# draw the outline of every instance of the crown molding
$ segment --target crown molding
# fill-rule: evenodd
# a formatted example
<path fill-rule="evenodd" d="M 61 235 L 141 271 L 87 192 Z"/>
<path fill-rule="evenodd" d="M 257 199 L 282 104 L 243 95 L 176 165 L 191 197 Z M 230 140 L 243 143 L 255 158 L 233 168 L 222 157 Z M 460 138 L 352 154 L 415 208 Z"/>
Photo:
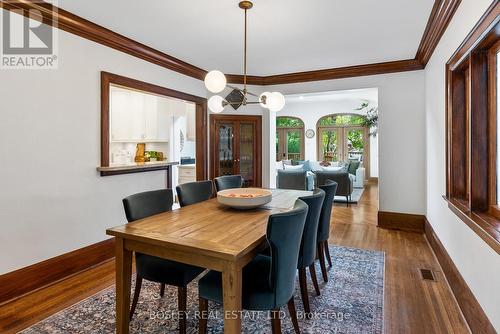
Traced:
<path fill-rule="evenodd" d="M 84 38 L 112 48 L 179 73 L 201 80 L 206 76 L 207 71 L 117 33 L 111 30 L 41 0 L 0 0 L 0 8 L 7 10 L 23 10 L 23 15 Z M 247 83 L 253 85 L 274 85 L 337 79 L 352 77 L 374 75 L 408 71 L 420 70 L 424 69 L 440 39 L 459 5 L 462 0 L 435 0 L 428 22 L 415 58 L 410 59 L 326 69 L 264 76 L 247 76 Z M 243 84 L 243 76 L 231 74 L 226 76 L 229 83 L 238 84 Z M 30 13 L 29 10 L 35 10 Z"/>
<path fill-rule="evenodd" d="M 461 2 L 461 0 L 435 0 L 434 4 L 425 29 L 418 49 L 415 58 L 417 60 L 425 67 L 432 55 L 439 42 Z"/>
<path fill-rule="evenodd" d="M 68 32 L 84 38 L 126 53 L 139 58 L 166 68 L 200 80 L 204 78 L 206 71 L 162 52 L 119 34 L 60 8 L 43 1 L 31 0 L 0 0 L 0 7 L 10 11 L 19 10 L 23 10 L 23 15 Z"/>
<path fill-rule="evenodd" d="M 374 75 L 419 70 L 425 69 L 423 65 L 415 59 L 402 60 L 351 66 L 311 71 L 290 73 L 259 77 L 251 76 L 247 78 L 247 83 L 253 85 L 273 85 L 297 83 L 315 81 L 329 80 L 353 77 Z M 238 84 L 243 84 L 243 76 L 239 75 L 228 75 L 227 78 L 229 83 Z"/>

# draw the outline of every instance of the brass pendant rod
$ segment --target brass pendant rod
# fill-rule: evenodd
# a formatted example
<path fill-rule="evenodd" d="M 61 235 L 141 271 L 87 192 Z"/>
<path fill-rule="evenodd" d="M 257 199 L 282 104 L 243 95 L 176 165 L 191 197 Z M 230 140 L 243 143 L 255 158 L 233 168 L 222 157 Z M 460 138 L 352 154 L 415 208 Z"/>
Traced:
<path fill-rule="evenodd" d="M 246 99 L 247 83 L 247 10 L 245 7 L 244 12 L 244 91 L 245 97 Z"/>

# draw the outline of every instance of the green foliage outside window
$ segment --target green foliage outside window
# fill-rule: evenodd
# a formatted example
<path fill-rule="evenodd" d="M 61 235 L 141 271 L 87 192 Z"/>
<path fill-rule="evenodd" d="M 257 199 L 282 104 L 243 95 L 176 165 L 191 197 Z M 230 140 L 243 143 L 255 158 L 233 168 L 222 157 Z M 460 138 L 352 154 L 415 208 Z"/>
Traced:
<path fill-rule="evenodd" d="M 364 146 L 363 139 L 363 134 L 361 130 L 350 130 L 352 131 L 348 131 L 347 137 L 348 141 L 352 146 L 352 148 L 356 151 L 363 151 Z"/>
<path fill-rule="evenodd" d="M 304 123 L 299 119 L 290 117 L 277 117 L 276 120 L 276 127 L 279 128 L 283 128 L 298 127 L 296 128 L 304 127 Z"/>
<path fill-rule="evenodd" d="M 299 132 L 300 131 L 289 131 L 288 130 L 287 135 L 288 153 L 300 153 L 301 148 L 301 144 L 300 142 L 301 136 Z"/>
<path fill-rule="evenodd" d="M 358 125 L 362 126 L 364 125 L 366 121 L 366 117 L 361 115 L 355 115 L 351 114 L 343 115 L 345 114 L 342 114 L 338 115 L 334 115 L 326 116 L 320 119 L 319 124 L 321 126 L 329 126 L 352 125 Z"/>

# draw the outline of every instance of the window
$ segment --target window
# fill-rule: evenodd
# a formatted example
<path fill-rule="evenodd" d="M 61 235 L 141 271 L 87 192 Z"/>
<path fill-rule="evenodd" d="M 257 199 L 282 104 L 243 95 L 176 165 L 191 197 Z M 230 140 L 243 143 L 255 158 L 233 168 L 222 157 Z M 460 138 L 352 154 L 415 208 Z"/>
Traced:
<path fill-rule="evenodd" d="M 478 24 L 475 29 L 447 63 L 447 182 L 446 197 L 452 210 L 486 241 L 496 249 L 500 251 L 500 130 L 500 118 L 497 111 L 500 104 L 500 87 L 497 83 L 500 71 L 498 67 L 500 46 L 500 38 L 497 32 L 500 28 L 500 23 L 494 24 Z M 483 20 L 488 19 L 488 14 Z"/>
<path fill-rule="evenodd" d="M 301 119 L 293 117 L 276 117 L 276 161 L 287 160 L 304 160 L 304 124 Z"/>

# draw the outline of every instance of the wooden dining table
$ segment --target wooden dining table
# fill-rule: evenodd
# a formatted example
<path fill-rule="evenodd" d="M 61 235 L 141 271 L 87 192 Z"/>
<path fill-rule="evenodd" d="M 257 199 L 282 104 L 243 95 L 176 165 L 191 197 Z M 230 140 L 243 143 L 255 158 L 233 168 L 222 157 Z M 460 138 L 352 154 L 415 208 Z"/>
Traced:
<path fill-rule="evenodd" d="M 253 259 L 264 248 L 268 217 L 272 214 L 289 211 L 298 197 L 310 195 L 310 191 L 272 189 L 272 201 L 264 206 L 250 210 L 237 210 L 220 205 L 216 198 L 109 229 L 105 233 L 116 237 L 116 328 L 118 334 L 129 333 L 131 277 L 132 273 L 132 253 L 138 252 L 222 272 L 223 283 L 224 333 L 241 333 L 242 287 L 242 268 Z"/>

